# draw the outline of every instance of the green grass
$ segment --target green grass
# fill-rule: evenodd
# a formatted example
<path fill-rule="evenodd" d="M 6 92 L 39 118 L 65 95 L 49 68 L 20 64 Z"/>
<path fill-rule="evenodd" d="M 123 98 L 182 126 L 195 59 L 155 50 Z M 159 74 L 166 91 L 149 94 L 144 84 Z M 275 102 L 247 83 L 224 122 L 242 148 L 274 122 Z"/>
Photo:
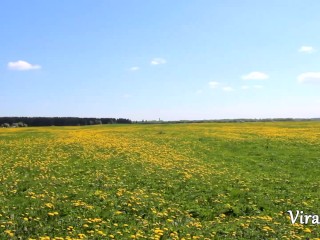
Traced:
<path fill-rule="evenodd" d="M 280 123 L 232 123 L 145 125 L 111 125 L 87 127 L 61 127 L 10 129 L 0 129 L 0 239 L 169 239 L 317 239 L 317 225 L 292 225 L 286 212 L 290 210 L 302 210 L 306 213 L 320 214 L 319 191 L 320 183 L 317 179 L 320 172 L 320 152 L 319 148 L 320 122 L 282 122 Z"/>

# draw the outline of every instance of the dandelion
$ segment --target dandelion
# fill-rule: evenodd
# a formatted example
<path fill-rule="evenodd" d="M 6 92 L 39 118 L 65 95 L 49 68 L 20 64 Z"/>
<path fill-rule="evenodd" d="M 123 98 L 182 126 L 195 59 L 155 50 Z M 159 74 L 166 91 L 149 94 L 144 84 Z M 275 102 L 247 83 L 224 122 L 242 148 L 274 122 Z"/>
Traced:
<path fill-rule="evenodd" d="M 10 230 L 5 230 L 4 232 L 11 237 L 15 236 L 14 235 L 14 233 Z"/>
<path fill-rule="evenodd" d="M 86 237 L 86 235 L 81 233 L 77 235 L 79 236 L 78 237 L 81 239 L 87 238 Z"/>
<path fill-rule="evenodd" d="M 312 232 L 310 228 L 305 228 L 304 231 L 306 233 L 311 233 Z"/>
<path fill-rule="evenodd" d="M 74 229 L 74 227 L 72 226 L 68 226 L 67 229 L 69 231 L 73 231 Z"/>
<path fill-rule="evenodd" d="M 48 208 L 54 208 L 54 205 L 51 203 L 47 203 L 44 205 Z"/>
<path fill-rule="evenodd" d="M 96 232 L 98 233 L 98 234 L 103 236 L 107 236 L 106 235 L 103 231 L 100 230 Z"/>
<path fill-rule="evenodd" d="M 51 216 L 56 216 L 60 214 L 57 212 L 49 212 L 48 215 Z"/>

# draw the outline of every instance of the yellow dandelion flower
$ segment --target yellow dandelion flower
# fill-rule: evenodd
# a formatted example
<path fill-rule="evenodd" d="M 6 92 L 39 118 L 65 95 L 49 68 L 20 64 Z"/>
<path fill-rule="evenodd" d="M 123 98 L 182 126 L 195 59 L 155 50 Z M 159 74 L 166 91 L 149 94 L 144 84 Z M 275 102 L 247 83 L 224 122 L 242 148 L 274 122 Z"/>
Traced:
<path fill-rule="evenodd" d="M 78 237 L 81 239 L 85 238 L 87 236 L 84 234 L 80 234 L 82 233 L 78 234 Z"/>
<path fill-rule="evenodd" d="M 307 228 L 303 230 L 305 231 L 303 232 L 307 233 L 311 233 L 312 232 L 310 228 Z"/>
<path fill-rule="evenodd" d="M 54 205 L 51 203 L 46 203 L 45 206 L 49 208 L 54 208 Z"/>
<path fill-rule="evenodd" d="M 5 230 L 4 232 L 10 236 L 11 237 L 15 236 L 14 235 L 14 233 L 10 230 Z"/>

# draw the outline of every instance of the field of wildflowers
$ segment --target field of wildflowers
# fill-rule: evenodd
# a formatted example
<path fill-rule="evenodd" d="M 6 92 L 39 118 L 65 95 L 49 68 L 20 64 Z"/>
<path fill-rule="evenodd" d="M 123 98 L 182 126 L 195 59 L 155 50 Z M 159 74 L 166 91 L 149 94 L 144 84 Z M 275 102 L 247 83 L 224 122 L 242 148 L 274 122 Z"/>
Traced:
<path fill-rule="evenodd" d="M 320 122 L 272 122 L 270 123 L 226 123 L 135 125 L 108 125 L 84 127 L 55 127 L 8 129 L 0 129 L 0 239 L 169 239 L 320 239 L 320 234 L 317 225 L 291 224 L 287 210 L 302 210 L 307 213 L 320 215 L 319 189 L 320 161 Z"/>

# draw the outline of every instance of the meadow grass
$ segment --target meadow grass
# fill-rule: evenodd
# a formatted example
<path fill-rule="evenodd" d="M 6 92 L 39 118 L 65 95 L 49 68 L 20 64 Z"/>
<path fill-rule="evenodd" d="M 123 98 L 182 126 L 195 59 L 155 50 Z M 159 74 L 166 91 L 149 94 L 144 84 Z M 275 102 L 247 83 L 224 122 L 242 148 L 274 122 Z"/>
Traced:
<path fill-rule="evenodd" d="M 223 123 L 136 125 L 108 125 L 84 127 L 56 127 L 0 129 L 0 239 L 218 239 L 316 239 L 320 236 L 317 225 L 291 224 L 287 210 L 302 210 L 307 213 L 320 214 L 319 188 L 320 162 L 320 122 L 271 122 L 269 123 Z"/>

